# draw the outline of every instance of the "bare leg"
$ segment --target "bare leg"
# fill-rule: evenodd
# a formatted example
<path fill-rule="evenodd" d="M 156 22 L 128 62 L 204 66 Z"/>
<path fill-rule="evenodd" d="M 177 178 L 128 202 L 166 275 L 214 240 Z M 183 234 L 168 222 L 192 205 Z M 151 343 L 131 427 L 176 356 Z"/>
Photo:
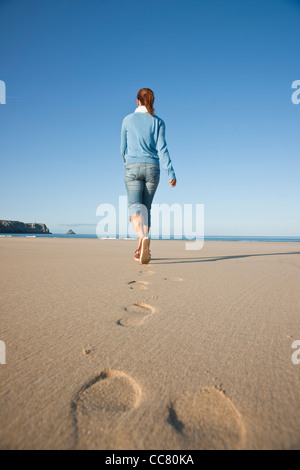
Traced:
<path fill-rule="evenodd" d="M 132 216 L 131 216 L 130 220 L 137 235 L 139 239 L 139 246 L 142 239 L 146 237 L 144 230 L 143 219 L 141 215 L 142 214 L 136 214 Z"/>

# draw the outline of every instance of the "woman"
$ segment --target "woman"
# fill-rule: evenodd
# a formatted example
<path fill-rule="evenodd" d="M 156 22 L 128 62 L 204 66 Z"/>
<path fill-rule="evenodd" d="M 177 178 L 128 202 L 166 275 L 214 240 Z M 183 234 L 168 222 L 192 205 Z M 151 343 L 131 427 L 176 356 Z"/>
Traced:
<path fill-rule="evenodd" d="M 121 152 L 125 166 L 125 181 L 128 197 L 128 203 L 130 220 L 138 237 L 138 248 L 135 252 L 135 259 L 142 264 L 147 264 L 151 261 L 150 248 L 150 241 L 148 236 L 151 225 L 151 204 L 158 185 L 160 177 L 160 162 L 168 174 L 170 186 L 175 188 L 176 182 L 176 177 L 169 154 L 165 138 L 165 125 L 164 121 L 154 114 L 154 92 L 148 88 L 143 88 L 138 91 L 137 98 L 137 106 L 135 112 L 128 115 L 123 120 L 121 132 Z"/>

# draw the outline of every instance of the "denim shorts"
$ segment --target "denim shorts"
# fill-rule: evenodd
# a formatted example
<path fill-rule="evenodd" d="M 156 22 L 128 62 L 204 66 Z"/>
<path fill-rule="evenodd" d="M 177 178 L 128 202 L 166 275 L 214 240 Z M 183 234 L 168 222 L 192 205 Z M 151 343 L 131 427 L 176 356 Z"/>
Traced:
<path fill-rule="evenodd" d="M 126 165 L 124 169 L 125 173 L 125 182 L 128 198 L 128 205 L 129 217 L 136 214 L 142 214 L 144 221 L 144 225 L 151 226 L 151 205 L 157 188 L 159 183 L 160 175 L 160 168 L 159 164 L 145 163 L 131 163 Z"/>

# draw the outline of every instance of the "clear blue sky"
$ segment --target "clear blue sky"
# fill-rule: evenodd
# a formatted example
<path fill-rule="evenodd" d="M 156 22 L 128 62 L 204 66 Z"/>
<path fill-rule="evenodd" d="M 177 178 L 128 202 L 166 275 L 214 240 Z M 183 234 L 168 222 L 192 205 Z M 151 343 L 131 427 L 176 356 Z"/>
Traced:
<path fill-rule="evenodd" d="M 207 235 L 282 235 L 297 236 L 300 232 L 300 106 L 291 103 L 292 81 L 300 79 L 299 45 L 300 1 L 288 0 L 0 0 L 0 80 L 5 80 L 7 88 L 7 104 L 0 106 L 0 219 L 46 223 L 53 233 L 64 232 L 71 227 L 78 233 L 95 233 L 93 225 L 79 226 L 75 224 L 97 224 L 96 209 L 100 203 L 117 204 L 119 195 L 125 195 L 122 160 L 120 154 L 120 128 L 123 117 L 135 110 L 137 89 L 143 87 L 154 89 L 156 113 L 166 122 L 166 138 L 179 183 L 175 189 L 169 188 L 167 175 L 163 173 L 155 199 L 156 203 L 205 203 L 205 231 Z"/>

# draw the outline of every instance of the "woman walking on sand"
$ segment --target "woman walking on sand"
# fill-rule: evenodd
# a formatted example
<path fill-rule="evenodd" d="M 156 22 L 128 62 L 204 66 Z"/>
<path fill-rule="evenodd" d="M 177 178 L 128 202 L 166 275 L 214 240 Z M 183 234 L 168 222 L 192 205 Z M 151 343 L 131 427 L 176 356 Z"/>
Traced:
<path fill-rule="evenodd" d="M 138 91 L 137 98 L 137 107 L 134 113 L 127 115 L 123 120 L 121 132 L 121 152 L 125 166 L 125 181 L 128 197 L 128 203 L 130 220 L 138 237 L 138 248 L 135 252 L 134 258 L 142 264 L 147 264 L 151 261 L 150 246 L 150 240 L 148 237 L 151 225 L 151 206 L 160 178 L 160 162 L 168 174 L 170 186 L 175 188 L 176 184 L 176 177 L 169 154 L 165 138 L 165 125 L 164 121 L 154 114 L 154 92 L 148 88 L 143 88 Z"/>

